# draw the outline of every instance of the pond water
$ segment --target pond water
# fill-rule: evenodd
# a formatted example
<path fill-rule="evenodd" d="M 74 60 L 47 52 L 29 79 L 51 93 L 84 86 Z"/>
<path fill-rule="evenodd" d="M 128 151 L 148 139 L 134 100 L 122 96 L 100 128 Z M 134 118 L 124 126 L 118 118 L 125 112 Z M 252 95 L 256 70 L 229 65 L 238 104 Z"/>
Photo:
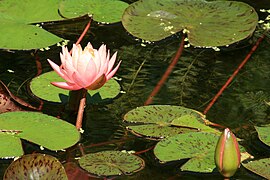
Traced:
<path fill-rule="evenodd" d="M 109 25 L 99 25 L 92 22 L 91 29 L 84 38 L 81 44 L 84 46 L 89 40 L 96 49 L 104 42 L 112 52 L 118 51 L 118 59 L 122 59 L 122 64 L 116 75 L 120 80 L 123 93 L 110 103 L 105 105 L 87 107 L 84 119 L 84 128 L 85 132 L 81 141 L 84 153 L 95 152 L 103 150 L 127 150 L 142 151 L 152 146 L 157 142 L 141 138 L 137 138 L 126 130 L 123 115 L 130 110 L 143 105 L 149 95 L 167 68 L 179 46 L 181 36 L 177 35 L 154 44 L 141 45 L 141 42 L 128 35 L 120 23 Z M 259 157 L 264 154 L 265 148 L 257 139 L 253 125 L 262 125 L 270 123 L 269 106 L 265 105 L 265 101 L 270 100 L 270 39 L 265 39 L 248 62 L 214 105 L 207 114 L 207 120 L 232 128 L 237 136 L 245 139 L 244 145 L 249 151 Z M 154 98 L 152 104 L 160 104 L 181 105 L 202 112 L 214 96 L 245 57 L 258 37 L 253 37 L 216 52 L 211 49 L 186 48 L 169 78 L 160 91 Z M 27 82 L 37 74 L 36 60 L 31 51 L 6 51 L 2 50 L 0 58 L 0 78 L 8 87 L 13 94 L 34 105 L 38 104 L 27 91 Z M 218 173 L 204 174 L 185 172 L 180 172 L 179 168 L 183 161 L 162 165 L 155 159 L 152 150 L 139 155 L 146 161 L 146 167 L 141 171 L 129 176 L 120 177 L 116 179 L 132 179 L 136 180 L 147 179 L 223 179 Z M 70 41 L 69 46 L 76 41 L 83 30 L 87 21 L 75 22 L 44 25 L 45 29 Z M 42 72 L 52 71 L 46 59 L 52 59 L 59 63 L 60 47 L 54 46 L 49 50 L 37 52 L 42 66 Z M 67 157 L 72 159 L 81 155 L 81 152 L 77 146 L 72 148 L 70 154 L 47 152 L 56 156 L 64 163 Z M 242 168 L 234 175 L 234 179 L 263 179 Z M 270 9 L 270 2 L 266 0 L 257 1 L 256 0 L 245 1 L 257 9 L 261 8 Z M 56 115 L 60 109 L 56 104 L 46 104 L 44 112 L 49 114 Z M 10 161 L 2 160 L 0 167 L 1 178 Z M 37 147 L 26 144 L 26 153 L 38 151 Z M 110 142 L 103 145 L 98 144 L 103 142 Z"/>

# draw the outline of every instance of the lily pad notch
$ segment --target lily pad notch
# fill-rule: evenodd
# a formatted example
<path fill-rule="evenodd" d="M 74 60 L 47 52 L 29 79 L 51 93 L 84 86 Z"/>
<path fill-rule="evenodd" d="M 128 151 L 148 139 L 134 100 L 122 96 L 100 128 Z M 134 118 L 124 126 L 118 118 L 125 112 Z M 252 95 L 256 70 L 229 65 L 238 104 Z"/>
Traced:
<path fill-rule="evenodd" d="M 188 39 L 190 44 L 196 47 L 208 47 L 225 46 L 242 40 L 252 35 L 258 23 L 258 16 L 254 8 L 243 2 L 231 1 L 213 1 L 209 2 L 204 0 L 179 0 L 175 1 L 169 0 L 163 0 L 162 2 L 158 0 L 140 0 L 131 4 L 125 11 L 122 17 L 122 22 L 125 29 L 132 35 L 147 41 L 158 41 L 184 30 L 187 34 Z"/>

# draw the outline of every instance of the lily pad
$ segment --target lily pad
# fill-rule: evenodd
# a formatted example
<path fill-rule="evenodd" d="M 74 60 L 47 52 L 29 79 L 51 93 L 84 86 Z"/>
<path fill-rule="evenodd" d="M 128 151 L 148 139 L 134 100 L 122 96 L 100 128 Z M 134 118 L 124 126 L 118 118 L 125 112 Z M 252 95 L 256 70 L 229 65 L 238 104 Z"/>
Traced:
<path fill-rule="evenodd" d="M 21 142 L 18 138 L 11 135 L 9 135 L 13 132 L 5 132 L 7 133 L 0 132 L 0 141 L 1 145 L 0 154 L 0 158 L 12 158 L 21 156 L 24 153 L 23 150 Z"/>
<path fill-rule="evenodd" d="M 18 159 L 12 162 L 8 168 L 7 169 L 4 176 L 4 180 L 23 179 L 40 179 L 38 180 L 53 179 L 66 180 L 68 179 L 64 168 L 60 162 L 54 157 L 49 155 L 36 153 L 38 154 L 31 154 L 25 155 Z"/>
<path fill-rule="evenodd" d="M 0 153 L 0 157 L 6 158 L 10 158 L 15 156 L 19 156 L 23 154 L 22 148 L 18 145 L 21 144 L 20 139 L 24 139 L 37 144 L 48 149 L 53 150 L 61 150 L 72 146 L 78 142 L 80 138 L 80 134 L 76 128 L 72 125 L 64 121 L 51 116 L 46 115 L 38 112 L 10 112 L 8 113 L 4 113 L 0 115 L 0 128 L 1 126 L 0 134 L 1 146 Z M 17 149 L 10 148 L 12 147 Z"/>
<path fill-rule="evenodd" d="M 60 12 L 63 16 L 68 18 L 72 18 L 85 15 L 85 14 L 89 14 L 93 15 L 93 19 L 96 21 L 104 23 L 113 23 L 121 21 L 121 18 L 124 11 L 128 6 L 128 4 L 122 1 L 118 0 L 63 0 L 60 2 L 60 6 L 59 8 Z"/>
<path fill-rule="evenodd" d="M 253 160 L 255 161 L 250 161 L 247 163 L 242 163 L 243 166 L 254 173 L 259 175 L 267 179 L 270 179 L 270 158 L 263 158 L 265 159 Z"/>
<path fill-rule="evenodd" d="M 163 0 L 162 2 L 158 0 L 140 0 L 131 4 L 125 11 L 122 18 L 122 22 L 126 30 L 133 35 L 142 39 L 150 41 L 158 41 L 172 35 L 185 29 L 187 33 L 188 38 L 191 45 L 203 47 L 224 46 L 237 42 L 250 36 L 255 29 L 258 21 L 258 16 L 254 8 L 243 2 L 229 1 L 214 1 L 208 2 L 204 0 L 179 0 L 175 1 L 171 0 Z"/>
<path fill-rule="evenodd" d="M 102 152 L 88 154 L 84 156 L 79 159 L 79 163 L 81 167 L 90 173 L 101 176 L 105 176 L 124 175 L 130 175 L 144 168 L 145 165 L 144 160 L 137 156 L 125 152 L 117 151 L 104 151 Z"/>
<path fill-rule="evenodd" d="M 44 48 L 55 44 L 59 42 L 63 41 L 63 39 L 57 36 L 52 34 L 38 26 L 35 25 L 42 22 L 64 20 L 58 13 L 59 0 L 49 0 L 51 1 L 43 0 L 35 0 L 37 1 L 29 0 L 22 1 L 10 0 L 0 0 L 0 25 L 1 23 L 0 33 L 3 36 L 0 36 L 0 48 L 4 49 L 25 50 Z"/>
<path fill-rule="evenodd" d="M 67 103 L 68 101 L 69 91 L 51 85 L 51 82 L 60 82 L 65 81 L 53 71 L 51 71 L 43 74 L 33 79 L 30 84 L 30 88 L 33 94 L 38 97 L 44 100 L 59 103 Z M 95 90 L 89 90 L 88 93 L 88 103 L 95 104 L 97 104 L 109 102 L 119 94 L 121 88 L 119 84 L 116 80 L 112 79 L 110 79 L 104 86 L 99 89 Z"/>
<path fill-rule="evenodd" d="M 215 168 L 214 155 L 216 146 L 219 136 L 215 134 L 211 133 L 201 132 L 192 132 L 190 133 L 181 134 L 166 138 L 157 143 L 156 148 L 155 146 L 154 152 L 155 156 L 163 163 L 178 160 L 191 158 L 181 168 L 181 170 L 192 171 L 206 173 L 212 172 Z"/>
<path fill-rule="evenodd" d="M 255 126 L 255 128 L 258 133 L 259 139 L 264 143 L 269 146 L 270 146 L 270 138 L 269 134 L 270 130 L 270 125 L 265 125 L 267 126 L 258 127 L 260 126 Z"/>
<path fill-rule="evenodd" d="M 186 108 L 181 106 L 161 105 L 151 105 L 149 106 L 145 106 L 139 107 L 130 111 L 124 116 L 124 120 L 130 123 L 135 123 L 135 125 L 130 125 L 127 127 L 133 134 L 141 136 L 145 136 L 149 138 L 159 139 L 164 138 L 175 135 L 180 133 L 184 133 L 193 131 L 197 131 L 218 132 L 214 129 L 209 127 L 204 124 L 204 120 L 205 116 L 201 113 L 192 109 Z"/>

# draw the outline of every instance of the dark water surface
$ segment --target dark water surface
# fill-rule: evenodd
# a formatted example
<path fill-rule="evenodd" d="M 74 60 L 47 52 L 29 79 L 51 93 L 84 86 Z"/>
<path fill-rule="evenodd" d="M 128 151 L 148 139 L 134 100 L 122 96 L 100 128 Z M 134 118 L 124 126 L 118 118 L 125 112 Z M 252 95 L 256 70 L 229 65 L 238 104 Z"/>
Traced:
<path fill-rule="evenodd" d="M 118 58 L 123 61 L 116 77 L 123 79 L 119 82 L 125 92 L 110 104 L 102 106 L 88 107 L 86 111 L 84 128 L 85 132 L 82 142 L 85 153 L 107 150 L 131 150 L 140 151 L 148 148 L 155 144 L 152 140 L 134 139 L 134 136 L 125 130 L 125 125 L 122 121 L 123 115 L 132 109 L 142 105 L 165 71 L 178 48 L 181 36 L 175 36 L 155 44 L 147 44 L 146 47 L 127 34 L 120 23 L 104 26 L 93 23 L 91 29 L 82 42 L 83 47 L 90 41 L 96 49 L 104 42 L 113 52 L 118 51 Z M 245 139 L 244 145 L 250 152 L 259 157 L 266 151 L 258 142 L 253 125 L 270 124 L 269 106 L 265 105 L 265 101 L 270 101 L 270 39 L 265 39 L 249 61 L 207 114 L 207 119 L 213 122 L 221 124 L 235 130 L 237 136 Z M 254 37 L 217 52 L 211 49 L 200 49 L 186 48 L 168 80 L 154 99 L 153 104 L 161 104 L 180 105 L 202 111 L 247 54 L 258 37 Z M 27 91 L 27 82 L 36 75 L 36 68 L 35 57 L 31 56 L 32 51 L 18 51 L 14 52 L 0 51 L 0 78 L 14 94 L 33 104 L 36 104 Z M 131 176 L 120 177 L 116 179 L 132 179 L 136 180 L 153 179 L 223 179 L 218 173 L 206 174 L 179 172 L 179 166 L 184 162 L 175 162 L 164 165 L 160 165 L 154 158 L 152 150 L 140 156 L 146 161 L 145 169 Z M 43 28 L 64 38 L 71 40 L 69 47 L 76 41 L 87 22 L 83 22 L 47 25 Z M 48 51 L 38 52 L 44 73 L 51 70 L 46 58 L 52 59 L 58 63 L 60 48 L 55 46 Z M 262 179 L 247 171 L 242 167 L 233 179 Z M 270 2 L 266 0 L 256 1 L 245 1 L 257 9 L 261 8 L 270 9 Z M 104 142 L 124 139 L 122 143 L 115 143 L 91 148 L 89 145 Z M 0 172 L 2 176 L 10 161 L 1 161 Z M 58 111 L 57 106 L 48 105 L 44 113 Z M 80 156 L 79 149 L 72 149 L 71 157 Z M 57 154 L 50 152 L 60 158 L 64 163 L 66 154 Z M 28 153 L 36 150 L 35 147 L 30 147 L 26 149 Z"/>

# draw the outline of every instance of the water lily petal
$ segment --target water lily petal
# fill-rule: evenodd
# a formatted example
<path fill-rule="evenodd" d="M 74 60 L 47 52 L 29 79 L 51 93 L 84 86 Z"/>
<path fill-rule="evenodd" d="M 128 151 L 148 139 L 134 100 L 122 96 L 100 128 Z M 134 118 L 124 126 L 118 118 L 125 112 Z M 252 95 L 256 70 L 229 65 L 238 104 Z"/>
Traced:
<path fill-rule="evenodd" d="M 115 74 L 119 67 L 122 61 L 120 61 L 116 67 L 108 74 L 106 76 L 108 81 L 114 74 Z"/>
<path fill-rule="evenodd" d="M 82 88 L 82 87 L 79 86 L 75 84 L 66 82 L 51 82 L 51 84 L 60 88 L 68 90 L 78 90 Z"/>
<path fill-rule="evenodd" d="M 83 76 L 88 83 L 88 85 L 93 82 L 99 77 L 98 74 L 97 68 L 95 62 L 92 60 L 90 60 L 87 65 L 86 68 L 85 72 L 84 72 Z"/>
<path fill-rule="evenodd" d="M 47 59 L 47 60 L 51 66 L 58 75 L 64 79 L 66 78 L 66 74 L 64 74 L 61 70 L 59 66 L 49 59 Z"/>
<path fill-rule="evenodd" d="M 88 82 L 84 79 L 86 78 L 82 77 L 79 73 L 74 72 L 72 75 L 72 78 L 74 82 L 75 83 L 82 88 L 86 87 L 88 84 Z"/>
<path fill-rule="evenodd" d="M 111 72 L 116 60 L 117 52 L 115 52 L 111 58 L 109 62 L 108 67 L 106 74 L 107 75 Z"/>

